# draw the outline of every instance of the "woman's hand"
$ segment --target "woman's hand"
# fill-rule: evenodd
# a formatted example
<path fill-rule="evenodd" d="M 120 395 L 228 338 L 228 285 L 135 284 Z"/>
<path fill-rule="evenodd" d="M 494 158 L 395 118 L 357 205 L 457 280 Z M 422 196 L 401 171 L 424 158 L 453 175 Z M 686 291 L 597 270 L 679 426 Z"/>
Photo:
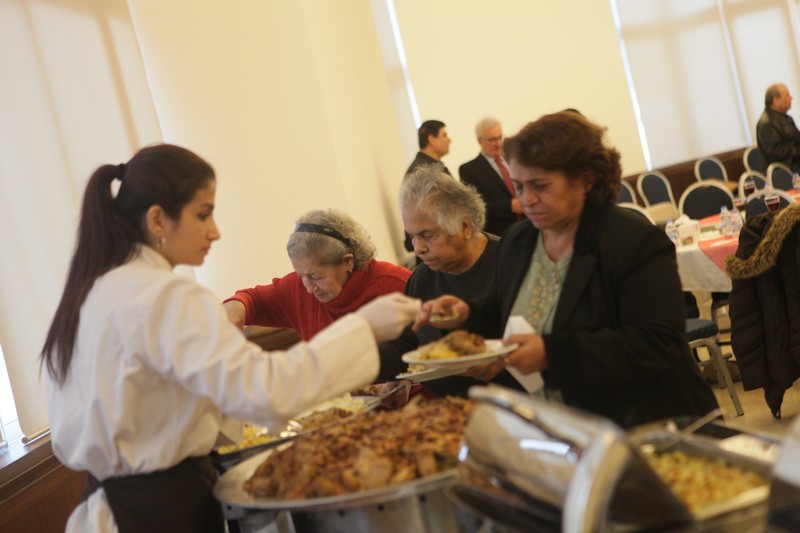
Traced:
<path fill-rule="evenodd" d="M 223 303 L 223 306 L 227 314 L 229 319 L 237 328 L 242 329 L 244 328 L 245 324 L 246 309 L 243 303 L 237 300 L 230 300 Z"/>
<path fill-rule="evenodd" d="M 495 376 L 504 370 L 506 366 L 505 360 L 501 358 L 485 364 L 471 367 L 466 370 L 462 373 L 457 375 L 468 377 L 487 382 L 492 380 Z"/>
<path fill-rule="evenodd" d="M 395 292 L 378 297 L 360 308 L 355 313 L 366 319 L 372 330 L 377 342 L 389 341 L 397 338 L 402 332 L 420 313 L 421 303 L 419 299 L 408 297 L 399 292 Z"/>
<path fill-rule="evenodd" d="M 547 369 L 547 360 L 545 346 L 541 336 L 533 334 L 521 334 L 519 335 L 512 335 L 503 341 L 506 345 L 515 343 L 520 344 L 518 348 L 505 357 L 504 362 L 506 366 L 514 367 L 523 374 L 528 374 Z"/>
<path fill-rule="evenodd" d="M 469 315 L 469 306 L 457 297 L 450 295 L 443 295 L 433 300 L 429 300 L 423 304 L 421 313 L 417 318 L 412 327 L 413 331 L 418 331 L 424 326 L 429 324 L 442 329 L 453 329 L 463 324 L 467 319 Z"/>

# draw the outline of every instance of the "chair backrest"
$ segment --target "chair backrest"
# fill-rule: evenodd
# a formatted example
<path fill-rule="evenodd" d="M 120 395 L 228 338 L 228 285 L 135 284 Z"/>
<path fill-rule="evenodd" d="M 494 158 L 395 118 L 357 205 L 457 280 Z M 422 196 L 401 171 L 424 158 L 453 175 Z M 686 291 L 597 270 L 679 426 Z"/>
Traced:
<path fill-rule="evenodd" d="M 730 191 L 724 186 L 714 182 L 702 181 L 690 185 L 682 194 L 679 203 L 679 211 L 692 219 L 697 220 L 719 213 L 723 205 L 732 210 L 734 203 L 734 198 Z"/>
<path fill-rule="evenodd" d="M 628 209 L 638 214 L 650 223 L 656 225 L 654 220 L 647 211 L 637 204 L 632 203 L 628 202 L 623 202 L 616 204 L 622 207 Z"/>
<path fill-rule="evenodd" d="M 766 176 L 761 172 L 753 170 L 746 170 L 740 175 L 738 189 L 739 198 L 745 198 L 746 196 L 744 190 L 744 184 L 748 179 L 752 179 L 754 182 L 757 190 L 761 190 L 765 188 L 768 182 Z"/>
<path fill-rule="evenodd" d="M 635 193 L 633 189 L 627 181 L 623 179 L 621 183 L 620 191 L 616 203 L 637 203 Z"/>
<path fill-rule="evenodd" d="M 669 181 L 660 171 L 651 171 L 640 174 L 637 179 L 637 188 L 640 195 L 643 199 L 646 206 L 650 207 L 651 205 L 664 202 L 668 202 L 677 207 Z"/>
<path fill-rule="evenodd" d="M 747 198 L 746 202 L 746 213 L 747 219 L 761 213 L 767 212 L 767 208 L 763 197 L 773 194 L 779 196 L 779 204 L 781 210 L 796 201 L 789 193 L 779 189 L 775 189 L 769 190 L 765 189 L 763 190 L 758 190 Z"/>
<path fill-rule="evenodd" d="M 743 162 L 746 170 L 753 171 L 757 171 L 763 174 L 766 174 L 766 165 L 759 149 L 757 146 L 750 146 L 743 152 Z"/>
<path fill-rule="evenodd" d="M 714 156 L 708 156 L 695 161 L 694 173 L 697 180 L 700 181 L 708 179 L 718 179 L 726 181 L 728 180 L 726 169 L 720 160 Z"/>
<path fill-rule="evenodd" d="M 793 182 L 792 184 L 793 175 L 792 170 L 783 163 L 775 162 L 769 165 L 767 171 L 767 179 L 774 189 L 789 190 L 793 189 Z"/>

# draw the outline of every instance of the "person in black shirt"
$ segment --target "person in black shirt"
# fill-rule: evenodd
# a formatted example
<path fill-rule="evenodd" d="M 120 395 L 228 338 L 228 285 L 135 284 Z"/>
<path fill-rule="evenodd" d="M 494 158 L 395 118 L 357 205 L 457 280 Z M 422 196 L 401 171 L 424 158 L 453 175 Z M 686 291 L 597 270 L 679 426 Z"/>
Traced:
<path fill-rule="evenodd" d="M 421 261 L 413 270 L 404 290 L 405 294 L 427 300 L 446 294 L 455 294 L 466 299 L 478 298 L 485 294 L 499 239 L 482 231 L 486 218 L 485 204 L 475 189 L 454 179 L 437 165 L 426 165 L 415 169 L 403 182 L 400 193 L 400 206 L 405 229 L 411 237 L 414 251 Z M 443 337 L 447 331 L 428 325 L 415 333 L 408 327 L 396 341 L 379 344 L 381 371 L 377 381 L 393 380 L 396 374 L 406 371 L 406 364 L 401 361 L 401 355 Z M 452 376 L 424 383 L 426 389 L 438 396 L 449 395 L 465 396 L 469 387 L 483 382 L 471 378 Z M 519 388 L 515 379 L 504 370 L 492 381 Z"/>
<path fill-rule="evenodd" d="M 418 130 L 419 151 L 405 173 L 406 178 L 417 168 L 424 165 L 433 165 L 437 166 L 449 176 L 452 174 L 440 159 L 449 152 L 449 148 L 451 141 L 447 133 L 445 124 L 437 120 L 427 120 L 421 124 Z M 406 232 L 404 242 L 404 247 L 409 252 L 413 251 L 413 247 L 411 243 L 410 237 Z M 419 264 L 419 258 L 415 262 Z"/>

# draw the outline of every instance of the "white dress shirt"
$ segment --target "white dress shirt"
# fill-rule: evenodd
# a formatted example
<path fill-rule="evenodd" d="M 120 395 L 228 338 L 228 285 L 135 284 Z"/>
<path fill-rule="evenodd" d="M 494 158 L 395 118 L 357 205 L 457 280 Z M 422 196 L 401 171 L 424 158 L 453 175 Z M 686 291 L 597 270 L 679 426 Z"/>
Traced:
<path fill-rule="evenodd" d="M 143 245 L 137 257 L 97 279 L 82 307 L 70 371 L 62 387 L 47 377 L 53 453 L 70 469 L 89 472 L 98 479 L 160 470 L 176 465 L 187 457 L 207 455 L 213 448 L 224 414 L 269 426 L 278 425 L 307 408 L 370 382 L 378 374 L 379 358 L 374 337 L 366 320 L 355 314 L 346 315 L 307 343 L 300 343 L 288 351 L 265 353 L 230 322 L 216 295 L 187 278 L 173 273 L 167 261 L 153 249 Z M 117 531 L 115 523 L 101 488 L 73 512 L 66 531 Z"/>

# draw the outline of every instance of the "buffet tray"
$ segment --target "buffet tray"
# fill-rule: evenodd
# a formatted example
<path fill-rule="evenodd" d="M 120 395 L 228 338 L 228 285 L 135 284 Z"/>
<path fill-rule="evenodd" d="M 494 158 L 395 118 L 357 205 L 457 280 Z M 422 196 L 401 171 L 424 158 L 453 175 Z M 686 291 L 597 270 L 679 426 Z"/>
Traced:
<path fill-rule="evenodd" d="M 320 511 L 345 509 L 386 502 L 418 495 L 450 486 L 455 482 L 456 468 L 441 473 L 398 485 L 348 494 L 300 500 L 280 500 L 254 497 L 243 488 L 244 482 L 251 478 L 255 471 L 271 454 L 292 444 L 291 442 L 265 451 L 242 462 L 223 474 L 216 484 L 214 490 L 214 497 L 229 506 L 247 509 L 305 511 Z"/>
<path fill-rule="evenodd" d="M 670 448 L 692 456 L 714 459 L 760 475 L 765 483 L 718 502 L 701 504 L 699 499 L 691 500 L 693 510 L 677 496 L 649 463 L 647 457 L 662 441 L 672 443 L 678 431 L 696 419 L 670 419 L 633 428 L 626 432 L 604 420 L 566 406 L 553 404 L 506 389 L 472 387 L 470 397 L 479 401 L 466 428 L 461 450 L 458 489 L 449 493 L 461 506 L 514 529 L 521 519 L 536 517 L 547 527 L 557 527 L 559 514 L 565 531 L 599 527 L 604 531 L 663 530 L 703 528 L 712 524 L 735 521 L 743 513 L 762 512 L 769 496 L 772 469 L 781 447 L 780 440 L 711 423 Z M 518 517 L 504 509 L 516 509 Z M 541 512 L 553 508 L 553 513 Z"/>
<path fill-rule="evenodd" d="M 738 510 L 766 502 L 769 495 L 773 464 L 780 450 L 780 443 L 767 436 L 743 433 L 715 422 L 703 431 L 695 433 L 672 447 L 670 451 L 681 451 L 688 455 L 712 460 L 721 459 L 728 465 L 759 474 L 766 481 L 765 485 L 750 489 L 736 496 L 690 512 L 694 519 L 701 522 Z M 660 422 L 636 428 L 629 434 L 628 439 L 634 448 L 644 455 L 651 453 L 651 446 L 671 440 L 682 425 L 673 418 Z"/>
<path fill-rule="evenodd" d="M 314 431 L 319 428 L 303 431 L 301 425 L 292 419 L 283 429 L 275 433 L 280 436 L 274 440 L 224 453 L 214 450 L 210 454 L 212 461 L 218 469 L 223 472 L 246 459 L 286 443 L 301 435 Z M 390 396 L 399 390 L 395 388 L 385 394 L 377 396 L 366 395 L 352 396 L 352 400 L 361 400 L 364 404 L 364 411 L 354 412 L 351 416 L 342 418 L 331 423 L 347 420 L 362 413 L 376 409 Z M 318 406 L 304 412 L 296 418 L 301 418 L 318 410 Z M 323 402 L 323 406 L 329 402 Z"/>

